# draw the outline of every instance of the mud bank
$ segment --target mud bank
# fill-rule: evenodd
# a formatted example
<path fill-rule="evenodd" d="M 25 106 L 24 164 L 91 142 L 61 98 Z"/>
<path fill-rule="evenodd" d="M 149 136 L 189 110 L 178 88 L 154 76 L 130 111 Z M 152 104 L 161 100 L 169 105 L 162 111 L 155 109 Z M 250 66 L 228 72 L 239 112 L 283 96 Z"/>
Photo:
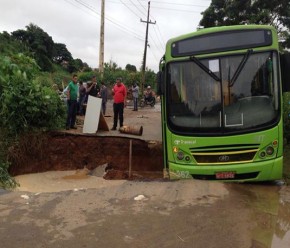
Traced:
<path fill-rule="evenodd" d="M 131 159 L 132 171 L 132 178 L 141 177 L 162 177 L 163 163 L 162 150 L 162 146 L 161 142 L 155 141 L 147 141 L 135 138 L 112 136 L 104 136 L 77 134 L 64 132 L 54 132 L 48 134 L 41 142 L 41 147 L 32 147 L 21 155 L 21 163 L 12 160 L 12 164 L 9 169 L 9 173 L 13 176 L 31 173 L 36 173 L 50 171 L 61 171 L 81 169 L 87 168 L 89 170 L 93 170 L 99 166 L 107 164 L 107 168 L 106 179 L 128 179 L 130 139 L 132 142 L 132 155 Z"/>

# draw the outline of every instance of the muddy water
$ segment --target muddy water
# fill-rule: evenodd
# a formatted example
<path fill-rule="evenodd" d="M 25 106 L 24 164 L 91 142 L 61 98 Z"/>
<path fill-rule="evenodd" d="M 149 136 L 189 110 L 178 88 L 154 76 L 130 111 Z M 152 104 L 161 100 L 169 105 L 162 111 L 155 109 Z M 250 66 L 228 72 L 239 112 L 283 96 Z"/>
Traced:
<path fill-rule="evenodd" d="M 81 179 L 83 190 L 73 191 L 65 191 L 54 193 L 42 193 L 16 192 L 0 195 L 0 217 L 2 224 L 0 230 L 1 245 L 12 248 L 17 247 L 117 247 L 124 248 L 131 247 L 158 248 L 162 247 L 199 248 L 290 248 L 290 188 L 286 186 L 280 186 L 269 184 L 226 184 L 195 180 L 162 182 L 109 181 L 98 178 L 95 189 L 85 189 L 85 179 Z M 136 201 L 135 197 L 141 194 L 145 196 L 144 200 Z M 22 198 L 23 193 L 27 195 L 27 199 Z M 18 238 L 11 238 L 16 232 Z"/>
<path fill-rule="evenodd" d="M 286 145 L 284 149 L 284 166 L 283 181 L 261 184 L 226 184 L 226 187 L 237 204 L 242 204 L 244 208 L 249 210 L 249 214 L 248 214 L 251 233 L 252 244 L 251 247 L 258 248 L 290 248 L 290 176 L 290 145 Z"/>
<path fill-rule="evenodd" d="M 231 197 L 237 205 L 242 205 L 244 209 L 248 210 L 247 219 L 249 226 L 252 243 L 251 247 L 266 248 L 277 248 L 290 247 L 290 186 L 282 186 L 282 187 L 271 184 L 230 184 L 226 186 L 230 193 Z M 237 212 L 238 216 L 241 213 Z"/>

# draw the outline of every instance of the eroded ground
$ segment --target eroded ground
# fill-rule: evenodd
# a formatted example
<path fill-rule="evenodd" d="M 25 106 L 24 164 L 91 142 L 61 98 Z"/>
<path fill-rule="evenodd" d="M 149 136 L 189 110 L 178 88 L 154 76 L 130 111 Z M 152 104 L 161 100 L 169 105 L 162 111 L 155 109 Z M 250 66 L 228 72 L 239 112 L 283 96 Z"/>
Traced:
<path fill-rule="evenodd" d="M 108 164 L 106 176 L 107 179 L 128 179 L 130 166 L 130 179 L 141 178 L 150 175 L 154 178 L 158 177 L 162 178 L 163 164 L 162 146 L 161 139 L 160 105 L 156 105 L 154 108 L 146 107 L 135 113 L 129 105 L 125 110 L 125 118 L 124 125 L 137 128 L 142 126 L 143 132 L 141 136 L 128 133 L 122 133 L 118 131 L 99 131 L 95 134 L 83 134 L 82 129 L 84 118 L 78 116 L 78 130 L 52 132 L 34 141 L 28 137 L 23 145 L 18 150 L 13 151 L 12 164 L 9 169 L 13 176 L 31 173 L 36 173 L 48 171 L 61 171 L 81 169 L 85 168 L 91 171 L 99 166 Z M 108 127 L 112 127 L 113 119 L 111 102 L 109 103 L 107 114 L 105 117 Z"/>

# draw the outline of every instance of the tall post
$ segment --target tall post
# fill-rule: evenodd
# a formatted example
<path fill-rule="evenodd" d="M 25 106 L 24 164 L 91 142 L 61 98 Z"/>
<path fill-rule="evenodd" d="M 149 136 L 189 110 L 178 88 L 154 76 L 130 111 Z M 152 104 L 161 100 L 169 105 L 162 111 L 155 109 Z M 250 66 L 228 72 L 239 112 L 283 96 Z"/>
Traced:
<path fill-rule="evenodd" d="M 101 77 L 102 78 L 103 78 L 104 68 L 104 27 L 105 9 L 105 0 L 102 0 L 101 5 L 101 16 L 100 33 L 100 37 L 99 54 L 99 70 Z"/>
<path fill-rule="evenodd" d="M 148 3 L 148 8 L 147 21 L 143 21 L 142 19 L 139 21 L 143 22 L 147 24 L 146 27 L 146 28 L 145 45 L 143 59 L 142 73 L 141 86 L 141 91 L 143 95 L 145 81 L 145 77 L 146 61 L 147 52 L 148 40 L 148 36 L 149 24 L 156 24 L 156 21 L 154 22 L 149 21 L 150 11 L 150 0 Z"/>

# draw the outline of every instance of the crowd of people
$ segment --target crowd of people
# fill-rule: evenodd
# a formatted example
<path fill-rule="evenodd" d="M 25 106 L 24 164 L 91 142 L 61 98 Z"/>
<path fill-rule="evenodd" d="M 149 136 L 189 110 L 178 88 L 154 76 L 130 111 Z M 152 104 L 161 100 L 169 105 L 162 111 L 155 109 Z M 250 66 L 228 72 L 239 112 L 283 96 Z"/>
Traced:
<path fill-rule="evenodd" d="M 105 115 L 106 113 L 106 106 L 108 98 L 108 90 L 104 82 L 102 80 L 99 84 L 97 81 L 96 76 L 92 77 L 90 82 L 86 83 L 79 81 L 76 74 L 72 76 L 72 79 L 62 93 L 66 94 L 67 104 L 68 109 L 67 113 L 66 128 L 67 130 L 72 129 L 76 129 L 76 115 L 85 115 L 87 101 L 89 96 L 101 98 L 102 99 L 101 108 L 102 114 Z M 113 109 L 114 117 L 113 126 L 110 130 L 116 130 L 119 122 L 119 127 L 123 127 L 124 117 L 124 109 L 126 106 L 127 92 L 128 90 L 124 84 L 121 78 L 117 78 L 115 84 L 111 90 L 113 99 Z M 139 86 L 136 82 L 128 89 L 132 93 L 133 103 L 133 111 L 138 111 Z M 154 93 L 149 85 L 143 93 L 144 100 L 152 100 L 152 96 L 154 99 Z"/>
<path fill-rule="evenodd" d="M 66 128 L 67 130 L 72 129 L 77 129 L 75 124 L 77 115 L 83 116 L 86 110 L 85 107 L 87 103 L 89 96 L 98 97 L 102 99 L 101 110 L 104 116 L 106 111 L 107 95 L 107 88 L 102 81 L 100 85 L 97 83 L 96 76 L 93 76 L 90 82 L 85 84 L 81 81 L 78 81 L 77 75 L 73 75 L 72 79 L 64 90 L 63 92 L 66 96 L 66 100 L 68 109 L 67 113 Z"/>

